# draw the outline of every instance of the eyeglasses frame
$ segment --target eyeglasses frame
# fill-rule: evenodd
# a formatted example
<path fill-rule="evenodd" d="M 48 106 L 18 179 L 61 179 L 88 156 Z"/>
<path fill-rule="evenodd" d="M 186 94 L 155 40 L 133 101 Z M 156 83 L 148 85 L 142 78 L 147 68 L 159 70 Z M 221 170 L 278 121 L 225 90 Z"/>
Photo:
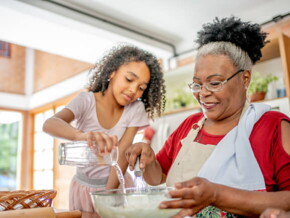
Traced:
<path fill-rule="evenodd" d="M 224 83 L 225 84 L 234 77 L 241 72 L 246 71 L 243 69 L 241 69 L 239 70 L 232 75 L 228 78 L 221 82 L 223 88 Z M 199 93 L 202 89 L 203 85 L 200 85 L 200 91 L 195 92 L 195 91 L 192 90 L 191 86 L 194 82 L 190 83 L 188 85 L 190 89 L 192 92 L 193 93 Z M 210 90 L 205 86 L 208 91 L 213 92 L 218 92 L 222 90 L 222 89 L 218 91 L 214 91 Z"/>

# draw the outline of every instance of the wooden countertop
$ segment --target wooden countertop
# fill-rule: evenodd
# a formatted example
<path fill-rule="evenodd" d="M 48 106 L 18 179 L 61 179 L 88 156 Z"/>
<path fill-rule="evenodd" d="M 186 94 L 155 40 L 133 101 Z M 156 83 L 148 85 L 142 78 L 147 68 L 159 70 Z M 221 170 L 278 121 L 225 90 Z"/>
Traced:
<path fill-rule="evenodd" d="M 44 207 L 40 208 L 35 208 L 23 209 L 15 210 L 1 211 L 0 214 L 0 218 L 40 218 L 38 217 L 45 218 L 100 218 L 100 217 L 97 213 L 93 212 L 83 212 L 76 210 L 72 211 L 66 210 L 60 210 L 49 207 Z"/>
<path fill-rule="evenodd" d="M 81 218 L 101 218 L 97 213 L 93 212 L 82 212 L 82 214 Z"/>
<path fill-rule="evenodd" d="M 95 212 L 82 212 L 77 210 L 73 211 L 63 210 L 54 209 L 56 216 L 56 218 L 102 218 Z"/>

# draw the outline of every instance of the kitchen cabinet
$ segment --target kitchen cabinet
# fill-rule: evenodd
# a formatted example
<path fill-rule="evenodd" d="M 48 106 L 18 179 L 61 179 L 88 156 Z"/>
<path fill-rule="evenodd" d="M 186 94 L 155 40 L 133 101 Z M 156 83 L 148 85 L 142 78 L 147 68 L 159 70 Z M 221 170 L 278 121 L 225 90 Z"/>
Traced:
<path fill-rule="evenodd" d="M 257 65 L 272 60 L 276 58 L 280 58 L 281 62 L 281 65 L 283 73 L 282 78 L 283 76 L 284 86 L 286 90 L 286 95 L 289 99 L 290 97 L 290 37 L 281 32 L 278 33 L 270 35 L 266 38 L 270 40 L 270 42 L 265 45 L 265 46 L 262 50 L 262 55 L 263 55 L 261 59 L 257 64 Z"/>

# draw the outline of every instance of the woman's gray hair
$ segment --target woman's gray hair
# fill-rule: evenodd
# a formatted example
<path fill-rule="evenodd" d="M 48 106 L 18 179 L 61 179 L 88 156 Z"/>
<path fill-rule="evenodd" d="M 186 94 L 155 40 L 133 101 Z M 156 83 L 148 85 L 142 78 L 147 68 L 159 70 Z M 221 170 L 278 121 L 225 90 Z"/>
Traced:
<path fill-rule="evenodd" d="M 251 71 L 253 65 L 251 60 L 248 54 L 239 47 L 234 44 L 229 42 L 220 41 L 218 42 L 214 42 L 208 43 L 199 48 L 198 52 L 197 53 L 197 58 L 202 57 L 200 56 L 215 55 L 224 55 L 228 57 L 232 62 L 235 67 L 236 67 L 238 71 L 240 69 L 247 70 Z"/>

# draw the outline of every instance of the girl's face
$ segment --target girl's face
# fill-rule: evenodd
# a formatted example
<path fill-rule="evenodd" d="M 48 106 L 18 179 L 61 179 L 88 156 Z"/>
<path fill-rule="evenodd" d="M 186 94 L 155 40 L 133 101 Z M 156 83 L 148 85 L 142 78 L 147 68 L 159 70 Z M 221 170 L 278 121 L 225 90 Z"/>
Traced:
<path fill-rule="evenodd" d="M 127 105 L 132 102 L 133 102 L 142 96 L 149 83 L 150 79 L 150 72 L 148 66 L 143 62 L 130 62 L 123 65 L 118 68 L 118 70 L 113 72 L 110 77 L 110 81 L 109 86 L 111 86 L 112 92 L 114 97 L 119 104 L 123 106 Z"/>
<path fill-rule="evenodd" d="M 207 118 L 215 121 L 225 119 L 239 114 L 242 110 L 244 104 L 246 100 L 246 87 L 248 86 L 250 79 L 250 73 L 247 71 L 243 71 L 239 73 L 223 85 L 221 91 L 214 92 L 209 90 L 204 86 L 210 83 L 215 85 L 214 81 L 224 81 L 238 71 L 232 63 L 229 58 L 223 55 L 206 55 L 208 56 L 198 57 L 195 67 L 195 72 L 193 78 L 193 82 L 202 85 L 202 88 L 200 92 L 193 94 L 198 101 L 204 113 Z"/>

